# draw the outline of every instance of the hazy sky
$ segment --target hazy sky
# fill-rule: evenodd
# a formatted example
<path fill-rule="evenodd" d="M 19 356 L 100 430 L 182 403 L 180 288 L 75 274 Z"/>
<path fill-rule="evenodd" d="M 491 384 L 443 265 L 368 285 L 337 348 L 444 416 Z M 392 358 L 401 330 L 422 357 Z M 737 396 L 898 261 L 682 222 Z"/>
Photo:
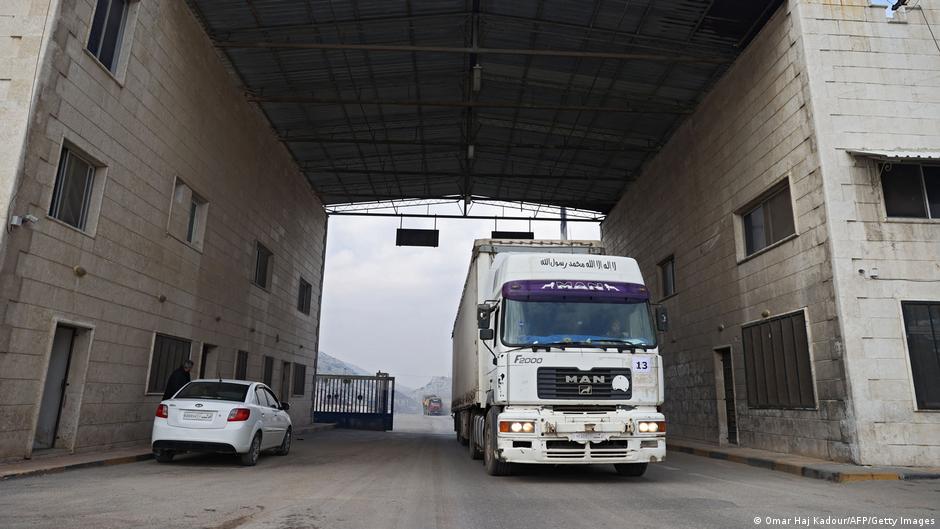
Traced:
<path fill-rule="evenodd" d="M 332 216 L 329 225 L 322 311 L 320 350 L 372 372 L 377 370 L 388 371 L 402 384 L 415 388 L 424 384 L 431 376 L 451 374 L 451 333 L 460 296 L 468 269 L 473 239 L 489 237 L 494 225 L 493 220 L 439 219 L 440 244 L 439 248 L 395 247 L 395 231 L 401 222 L 396 218 L 374 218 Z M 592 223 L 568 223 L 569 239 L 599 239 L 599 226 Z M 557 222 L 532 222 L 537 239 L 559 239 L 560 233 Z M 499 221 L 499 230 L 528 231 L 528 221 Z M 434 221 L 430 219 L 404 219 L 404 228 L 432 228 Z M 471 213 L 482 215 L 499 213 L 501 209 L 491 206 L 475 205 Z M 456 205 L 432 207 L 431 212 L 457 213 Z M 506 208 L 506 215 L 519 214 Z"/>

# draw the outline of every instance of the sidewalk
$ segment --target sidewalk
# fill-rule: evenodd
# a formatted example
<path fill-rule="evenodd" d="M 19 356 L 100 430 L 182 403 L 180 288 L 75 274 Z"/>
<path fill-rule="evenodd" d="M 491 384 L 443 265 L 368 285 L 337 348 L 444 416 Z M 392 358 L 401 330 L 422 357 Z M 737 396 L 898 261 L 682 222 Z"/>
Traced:
<path fill-rule="evenodd" d="M 153 458 L 150 446 L 146 444 L 129 448 L 74 454 L 39 456 L 29 460 L 17 460 L 5 463 L 0 463 L 0 481 L 11 479 L 92 467 L 124 464 L 148 460 Z M 294 433 L 294 437 L 333 428 L 334 424 L 314 424 L 299 428 Z"/>
<path fill-rule="evenodd" d="M 924 467 L 874 467 L 832 462 L 825 460 L 755 449 L 729 446 L 719 446 L 701 442 L 682 439 L 667 439 L 668 450 L 735 462 L 768 469 L 786 472 L 808 478 L 821 479 L 842 483 L 859 481 L 882 480 L 940 479 L 940 468 Z"/>

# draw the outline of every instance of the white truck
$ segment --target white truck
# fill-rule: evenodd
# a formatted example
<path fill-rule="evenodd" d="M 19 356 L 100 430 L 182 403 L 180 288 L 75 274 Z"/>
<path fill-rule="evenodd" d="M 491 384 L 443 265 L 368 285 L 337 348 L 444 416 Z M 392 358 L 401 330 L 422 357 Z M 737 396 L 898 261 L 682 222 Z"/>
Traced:
<path fill-rule="evenodd" d="M 665 418 L 658 410 L 664 399 L 662 364 L 658 351 L 656 329 L 665 330 L 668 320 L 664 309 L 653 310 L 637 262 L 628 257 L 607 256 L 599 241 L 501 240 L 476 240 L 453 332 L 453 418 L 458 441 L 468 446 L 471 458 L 482 459 L 490 475 L 507 475 L 515 463 L 544 464 L 587 464 L 612 463 L 620 475 L 641 476 L 649 463 L 665 459 Z"/>

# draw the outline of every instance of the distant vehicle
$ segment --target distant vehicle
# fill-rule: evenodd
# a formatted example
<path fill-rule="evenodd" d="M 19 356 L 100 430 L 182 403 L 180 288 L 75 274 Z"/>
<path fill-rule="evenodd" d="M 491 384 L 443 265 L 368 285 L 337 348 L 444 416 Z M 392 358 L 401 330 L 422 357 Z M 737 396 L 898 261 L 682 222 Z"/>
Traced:
<path fill-rule="evenodd" d="M 288 455 L 291 445 L 292 422 L 288 413 L 289 404 L 278 400 L 272 390 L 262 383 L 237 380 L 201 379 L 188 383 L 171 398 L 163 401 L 157 406 L 152 433 L 152 447 L 156 461 L 163 463 L 171 462 L 176 454 L 187 452 L 203 452 L 237 454 L 243 466 L 255 466 L 262 451 L 271 449 L 275 455 Z"/>
<path fill-rule="evenodd" d="M 600 241 L 500 240 L 476 240 L 453 332 L 453 365 L 452 406 L 458 441 L 469 446 L 470 457 L 483 460 L 490 475 L 508 475 L 512 464 L 584 464 L 613 463 L 618 474 L 640 477 L 650 462 L 662 461 L 666 456 L 665 418 L 657 409 L 663 402 L 663 375 L 656 330 L 665 331 L 667 320 L 664 308 L 657 310 L 655 326 L 648 292 L 635 259 L 606 255 Z"/>
<path fill-rule="evenodd" d="M 443 415 L 444 411 L 441 397 L 433 395 L 424 396 L 423 403 L 423 407 L 424 415 Z"/>

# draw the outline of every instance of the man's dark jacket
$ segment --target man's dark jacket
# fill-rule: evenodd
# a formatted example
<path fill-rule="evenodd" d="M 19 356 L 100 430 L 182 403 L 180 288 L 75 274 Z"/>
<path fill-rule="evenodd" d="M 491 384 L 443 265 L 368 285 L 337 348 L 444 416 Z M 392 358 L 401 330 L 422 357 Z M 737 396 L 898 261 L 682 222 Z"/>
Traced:
<path fill-rule="evenodd" d="M 164 400 L 169 399 L 180 389 L 185 385 L 190 382 L 191 378 L 190 374 L 181 367 L 179 367 L 171 374 L 167 382 L 165 391 L 163 397 Z"/>

